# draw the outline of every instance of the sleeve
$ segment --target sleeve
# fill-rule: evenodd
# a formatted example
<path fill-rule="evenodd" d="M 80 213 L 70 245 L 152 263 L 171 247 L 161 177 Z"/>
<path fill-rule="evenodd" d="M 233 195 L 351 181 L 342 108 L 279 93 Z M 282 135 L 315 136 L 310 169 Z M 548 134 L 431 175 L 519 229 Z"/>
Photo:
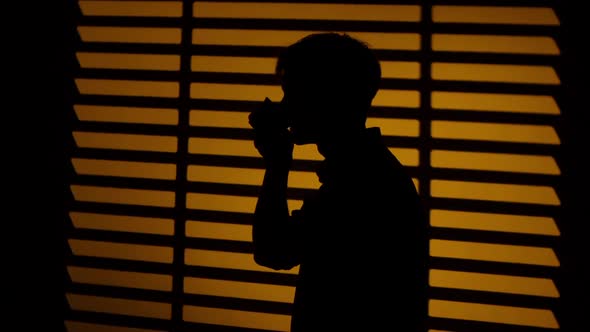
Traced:
<path fill-rule="evenodd" d="M 289 270 L 301 263 L 302 239 L 303 234 L 302 230 L 304 222 L 304 213 L 300 210 L 294 210 L 289 218 L 283 221 L 279 220 L 275 220 L 272 222 L 257 222 L 253 226 L 254 259 L 257 264 L 277 270 Z"/>

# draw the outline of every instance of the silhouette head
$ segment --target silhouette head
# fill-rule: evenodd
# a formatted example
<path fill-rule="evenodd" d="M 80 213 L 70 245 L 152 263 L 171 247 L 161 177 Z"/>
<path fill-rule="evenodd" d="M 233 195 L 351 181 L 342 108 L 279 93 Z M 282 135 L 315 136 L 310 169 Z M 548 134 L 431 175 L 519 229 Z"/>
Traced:
<path fill-rule="evenodd" d="M 276 66 L 276 73 L 280 80 L 284 94 L 281 106 L 287 112 L 287 116 L 295 144 L 315 143 L 341 137 L 347 137 L 365 128 L 366 117 L 372 101 L 378 90 L 381 77 L 381 70 L 379 62 L 374 54 L 365 43 L 346 34 L 329 32 L 308 35 L 285 49 L 279 56 Z"/>

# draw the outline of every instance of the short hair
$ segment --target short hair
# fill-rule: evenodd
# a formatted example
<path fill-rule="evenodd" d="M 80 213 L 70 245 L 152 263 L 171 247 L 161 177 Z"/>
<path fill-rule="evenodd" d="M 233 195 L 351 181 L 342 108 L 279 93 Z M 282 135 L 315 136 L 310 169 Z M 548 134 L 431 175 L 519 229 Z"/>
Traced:
<path fill-rule="evenodd" d="M 345 33 L 327 32 L 308 35 L 283 50 L 278 58 L 275 69 L 277 76 L 285 73 L 289 76 L 304 80 L 308 84 L 322 84 L 322 89 L 337 92 L 349 100 L 369 104 L 378 91 L 381 78 L 381 68 L 378 59 L 366 43 Z"/>

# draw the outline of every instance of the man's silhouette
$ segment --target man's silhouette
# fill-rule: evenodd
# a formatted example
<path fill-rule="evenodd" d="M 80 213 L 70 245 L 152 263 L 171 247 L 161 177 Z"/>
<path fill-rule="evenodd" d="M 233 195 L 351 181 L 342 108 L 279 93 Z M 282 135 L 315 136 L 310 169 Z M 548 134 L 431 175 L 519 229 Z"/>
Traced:
<path fill-rule="evenodd" d="M 249 120 L 255 134 L 255 145 L 265 161 L 266 171 L 254 215 L 253 228 L 254 258 L 258 264 L 277 270 L 288 269 L 300 265 L 291 323 L 291 332 L 307 331 L 425 331 L 428 245 L 426 218 L 413 182 L 400 163 L 383 142 L 379 128 L 366 128 L 365 121 L 373 98 L 377 93 L 381 77 L 380 65 L 374 54 L 364 43 L 345 34 L 321 33 L 307 36 L 284 50 L 278 58 L 276 70 L 285 94 L 279 106 L 266 100 L 264 106 L 250 114 Z M 305 198 L 302 208 L 289 214 L 287 203 L 287 183 L 292 160 L 293 144 L 315 144 L 325 159 L 317 171 L 322 186 L 317 191 Z"/>

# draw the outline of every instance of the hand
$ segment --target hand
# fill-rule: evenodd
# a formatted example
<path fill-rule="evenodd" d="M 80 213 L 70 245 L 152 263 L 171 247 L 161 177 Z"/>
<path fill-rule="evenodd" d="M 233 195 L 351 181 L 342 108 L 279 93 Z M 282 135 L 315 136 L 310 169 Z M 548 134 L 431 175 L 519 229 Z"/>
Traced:
<path fill-rule="evenodd" d="M 278 166 L 290 168 L 292 161 L 293 143 L 292 138 L 287 126 L 287 121 L 284 112 L 277 108 L 267 97 L 262 106 L 249 114 L 249 123 L 254 130 L 254 144 L 257 149 L 267 164 L 267 166 Z"/>

